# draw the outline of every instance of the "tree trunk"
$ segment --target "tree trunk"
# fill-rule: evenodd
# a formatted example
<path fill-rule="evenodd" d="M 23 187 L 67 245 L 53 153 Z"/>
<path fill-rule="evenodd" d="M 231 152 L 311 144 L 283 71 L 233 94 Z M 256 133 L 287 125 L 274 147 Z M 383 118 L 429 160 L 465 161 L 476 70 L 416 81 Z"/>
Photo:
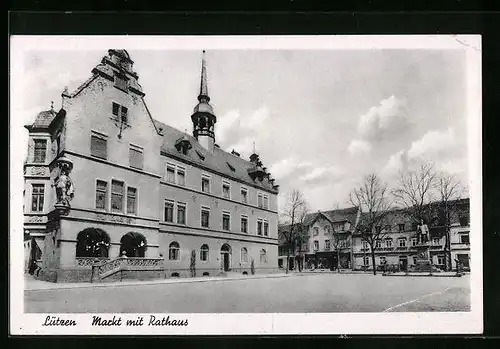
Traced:
<path fill-rule="evenodd" d="M 375 257 L 375 253 L 374 249 L 372 245 L 370 245 L 371 255 L 372 259 L 373 271 L 373 275 L 376 275 Z"/>
<path fill-rule="evenodd" d="M 340 273 L 340 252 L 339 248 L 335 249 L 337 250 L 337 272 Z"/>
<path fill-rule="evenodd" d="M 285 267 L 286 271 L 286 275 L 287 273 L 288 275 L 289 265 L 290 252 L 288 248 L 287 253 L 286 268 Z"/>

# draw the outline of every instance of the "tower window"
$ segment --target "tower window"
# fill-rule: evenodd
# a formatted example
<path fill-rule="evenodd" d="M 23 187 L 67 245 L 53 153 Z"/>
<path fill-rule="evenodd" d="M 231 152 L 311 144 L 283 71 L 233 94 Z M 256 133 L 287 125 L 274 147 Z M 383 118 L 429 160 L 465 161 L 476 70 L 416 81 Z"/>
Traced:
<path fill-rule="evenodd" d="M 36 163 L 44 163 L 46 158 L 47 141 L 42 139 L 35 139 L 34 142 L 34 158 L 33 162 Z"/>
<path fill-rule="evenodd" d="M 44 201 L 44 184 L 33 184 L 32 187 L 32 211 L 37 212 L 41 212 L 43 211 Z"/>

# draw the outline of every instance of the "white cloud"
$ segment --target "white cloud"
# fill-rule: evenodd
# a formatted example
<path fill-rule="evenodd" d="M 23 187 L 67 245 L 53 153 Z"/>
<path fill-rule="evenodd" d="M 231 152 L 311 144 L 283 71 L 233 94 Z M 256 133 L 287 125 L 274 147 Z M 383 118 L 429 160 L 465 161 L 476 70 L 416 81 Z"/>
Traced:
<path fill-rule="evenodd" d="M 240 116 L 240 112 L 237 110 L 231 110 L 222 117 L 221 117 L 217 119 L 216 128 L 217 137 L 220 142 L 222 142 L 225 140 L 228 133 L 235 123 L 239 120 Z"/>
<path fill-rule="evenodd" d="M 396 175 L 401 171 L 407 170 L 408 166 L 408 153 L 404 149 L 390 156 L 388 161 L 385 167 L 381 170 L 382 175 L 389 177 L 392 177 Z"/>
<path fill-rule="evenodd" d="M 288 157 L 281 160 L 271 165 L 269 171 L 275 179 L 279 179 L 284 177 L 290 173 L 295 169 L 299 167 L 303 164 L 299 164 L 296 158 L 292 157 Z"/>
<path fill-rule="evenodd" d="M 371 151 L 372 147 L 370 143 L 364 140 L 352 140 L 348 147 L 348 150 L 351 155 L 360 155 L 368 153 Z"/>
<path fill-rule="evenodd" d="M 425 134 L 420 140 L 412 142 L 411 148 L 409 149 L 408 154 L 409 158 L 424 158 L 433 159 L 447 153 L 452 150 L 455 144 L 455 134 L 453 129 L 449 128 L 448 130 L 444 131 L 430 131 Z"/>
<path fill-rule="evenodd" d="M 364 140 L 378 141 L 384 138 L 384 135 L 393 133 L 403 128 L 408 122 L 404 107 L 406 104 L 406 100 L 402 99 L 401 100 L 392 95 L 392 96 L 380 102 L 380 105 L 373 107 L 365 114 L 361 116 L 358 125 L 358 131 Z"/>
<path fill-rule="evenodd" d="M 261 107 L 255 111 L 247 118 L 246 118 L 244 123 L 242 123 L 242 126 L 246 128 L 253 129 L 259 129 L 263 127 L 263 123 L 269 118 L 270 112 L 268 108 L 266 107 Z"/>
<path fill-rule="evenodd" d="M 315 168 L 310 172 L 300 177 L 299 179 L 305 182 L 317 182 L 326 179 L 332 179 L 338 175 L 340 174 L 340 172 L 337 167 L 333 166 L 329 167 L 317 167 Z"/>

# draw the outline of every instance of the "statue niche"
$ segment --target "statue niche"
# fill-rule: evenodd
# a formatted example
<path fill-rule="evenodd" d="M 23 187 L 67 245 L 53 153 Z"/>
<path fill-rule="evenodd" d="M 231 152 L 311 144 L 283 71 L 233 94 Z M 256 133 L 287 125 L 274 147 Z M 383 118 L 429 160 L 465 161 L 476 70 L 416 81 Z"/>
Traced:
<path fill-rule="evenodd" d="M 72 181 L 69 175 L 73 167 L 73 163 L 64 156 L 57 160 L 57 164 L 59 168 L 59 176 L 55 178 L 55 186 L 57 201 L 55 207 L 61 209 L 69 209 L 70 207 L 69 202 L 73 199 L 74 195 L 74 186 Z"/>

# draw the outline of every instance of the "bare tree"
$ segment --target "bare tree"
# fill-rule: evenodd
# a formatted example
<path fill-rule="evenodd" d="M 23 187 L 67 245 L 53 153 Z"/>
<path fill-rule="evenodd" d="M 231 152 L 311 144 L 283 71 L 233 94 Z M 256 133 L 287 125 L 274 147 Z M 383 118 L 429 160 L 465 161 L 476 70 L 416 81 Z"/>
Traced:
<path fill-rule="evenodd" d="M 405 214 L 411 218 L 417 225 L 422 221 L 428 225 L 432 220 L 432 208 L 430 204 L 435 198 L 433 189 L 435 188 L 436 173 L 432 162 L 427 162 L 419 166 L 418 170 L 406 172 L 401 172 L 397 186 L 392 192 L 396 202 L 404 209 Z"/>
<path fill-rule="evenodd" d="M 286 229 L 282 229 L 281 234 L 287 249 L 287 254 L 286 273 L 288 273 L 290 256 L 291 252 L 295 253 L 296 246 L 299 245 L 300 252 L 301 250 L 302 244 L 305 238 L 304 223 L 308 210 L 308 206 L 303 194 L 300 190 L 294 189 L 287 195 L 287 199 L 284 211 L 282 215 L 284 220 L 287 225 Z"/>
<path fill-rule="evenodd" d="M 375 254 L 375 245 L 377 240 L 381 239 L 386 235 L 387 231 L 381 228 L 387 224 L 392 205 L 387 184 L 381 181 L 377 174 L 373 173 L 365 177 L 360 187 L 352 190 L 349 196 L 351 204 L 358 207 L 360 211 L 360 216 L 357 224 L 350 224 L 356 235 L 360 236 L 362 240 L 366 242 L 370 247 L 371 256 L 373 268 L 373 274 L 376 275 Z"/>
<path fill-rule="evenodd" d="M 331 240 L 332 246 L 336 252 L 337 260 L 337 272 L 340 273 L 340 254 L 341 250 L 350 246 L 350 240 L 348 234 L 345 232 L 339 231 L 336 226 L 334 222 L 330 222 L 332 231 L 332 238 Z"/>
<path fill-rule="evenodd" d="M 440 225 L 444 225 L 445 244 L 444 248 L 445 256 L 445 270 L 448 271 L 452 270 L 450 229 L 451 223 L 451 218 L 452 212 L 457 211 L 457 205 L 461 197 L 465 191 L 465 187 L 461 183 L 456 177 L 443 171 L 436 176 L 435 186 L 439 194 L 439 202 L 442 215 Z"/>

